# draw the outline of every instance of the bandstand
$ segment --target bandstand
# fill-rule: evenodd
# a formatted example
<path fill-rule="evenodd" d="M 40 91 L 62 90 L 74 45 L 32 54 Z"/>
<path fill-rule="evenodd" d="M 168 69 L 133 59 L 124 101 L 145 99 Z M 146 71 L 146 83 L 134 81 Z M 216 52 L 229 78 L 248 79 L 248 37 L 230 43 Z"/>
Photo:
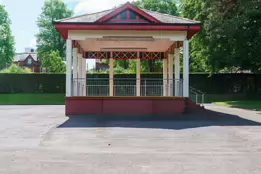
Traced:
<path fill-rule="evenodd" d="M 120 7 L 96 13 L 90 14 L 59 20 L 54 23 L 56 29 L 66 41 L 66 115 L 118 114 L 170 114 L 183 113 L 195 104 L 189 99 L 189 41 L 196 33 L 200 31 L 200 22 L 137 8 L 128 2 Z M 136 60 L 136 77 L 131 86 L 132 94 L 118 95 L 118 86 L 123 87 L 123 80 L 114 79 L 114 60 Z M 97 79 L 90 79 L 86 78 L 86 59 L 109 60 L 109 78 L 101 83 L 93 85 Z M 163 62 L 163 77 L 151 83 L 141 78 L 141 61 L 146 60 L 159 60 Z M 180 52 L 183 52 L 183 74 L 181 79 L 180 68 Z M 95 90 L 99 88 L 104 90 L 96 96 L 90 93 L 90 90 Z M 147 90 L 155 87 L 158 86 L 158 92 L 148 94 Z"/>

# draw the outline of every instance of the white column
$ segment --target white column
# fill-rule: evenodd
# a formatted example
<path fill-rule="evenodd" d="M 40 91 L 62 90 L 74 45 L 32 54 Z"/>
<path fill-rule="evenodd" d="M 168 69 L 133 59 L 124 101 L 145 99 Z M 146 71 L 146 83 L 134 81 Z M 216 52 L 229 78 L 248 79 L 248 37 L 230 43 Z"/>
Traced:
<path fill-rule="evenodd" d="M 83 84 L 82 82 L 82 89 L 83 87 L 82 92 L 83 96 L 86 96 L 86 79 L 87 81 L 86 76 L 86 58 L 82 58 L 82 76 L 83 82 L 82 80 Z"/>
<path fill-rule="evenodd" d="M 180 96 L 180 50 L 181 49 L 177 48 L 175 50 L 175 96 Z"/>
<path fill-rule="evenodd" d="M 141 82 L 141 77 L 140 73 L 141 65 L 141 61 L 139 57 L 137 59 L 136 74 L 136 96 L 140 96 L 141 94 L 140 88 Z"/>
<path fill-rule="evenodd" d="M 173 54 L 168 54 L 168 87 L 169 85 L 168 92 L 168 96 L 173 96 Z"/>
<path fill-rule="evenodd" d="M 109 83 L 110 96 L 114 96 L 114 79 L 113 81 L 114 75 L 114 61 L 112 56 L 112 52 L 111 55 L 109 66 L 109 71 L 110 69 L 109 73 L 110 83 L 109 81 L 110 85 Z"/>
<path fill-rule="evenodd" d="M 72 77 L 71 79 L 72 75 L 72 41 L 71 39 L 67 39 L 66 42 L 66 97 L 71 97 L 72 95 Z"/>
<path fill-rule="evenodd" d="M 78 59 L 78 80 L 79 78 L 78 83 L 78 96 L 82 96 L 82 91 L 83 93 L 82 88 L 83 81 L 82 76 L 82 54 L 79 54 L 77 55 Z"/>
<path fill-rule="evenodd" d="M 163 61 L 163 96 L 168 96 L 168 60 L 166 57 Z"/>
<path fill-rule="evenodd" d="M 189 97 L 189 41 L 186 39 L 184 42 L 183 50 L 184 54 L 183 63 L 183 96 L 185 97 Z"/>
<path fill-rule="evenodd" d="M 78 68 L 78 60 L 77 53 L 78 55 L 78 50 L 77 48 L 73 48 L 73 96 L 78 96 L 78 91 L 77 87 L 78 81 L 78 72 L 77 74 Z"/>

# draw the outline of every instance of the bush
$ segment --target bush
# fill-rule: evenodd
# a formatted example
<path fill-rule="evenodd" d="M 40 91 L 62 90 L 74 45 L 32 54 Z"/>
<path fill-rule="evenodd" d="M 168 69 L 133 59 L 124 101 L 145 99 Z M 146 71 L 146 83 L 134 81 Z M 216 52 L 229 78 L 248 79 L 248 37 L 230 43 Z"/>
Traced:
<path fill-rule="evenodd" d="M 17 64 L 12 64 L 11 66 L 0 71 L 0 73 L 13 73 L 22 74 L 26 74 L 31 73 L 31 70 L 30 69 L 21 67 L 16 65 Z"/>

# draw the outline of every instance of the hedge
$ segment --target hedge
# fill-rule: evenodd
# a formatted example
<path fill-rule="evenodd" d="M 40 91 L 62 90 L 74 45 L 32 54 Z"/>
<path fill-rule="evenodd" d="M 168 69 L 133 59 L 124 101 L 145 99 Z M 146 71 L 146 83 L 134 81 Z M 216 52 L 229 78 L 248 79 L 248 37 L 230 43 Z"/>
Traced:
<path fill-rule="evenodd" d="M 190 86 L 209 94 L 247 94 L 252 95 L 261 94 L 261 74 L 215 74 L 209 77 L 209 74 L 190 74 Z M 0 93 L 65 93 L 65 74 L 0 74 Z M 109 78 L 109 74 L 87 74 L 87 78 L 100 78 L 104 79 Z M 142 74 L 141 78 L 145 79 L 155 78 L 159 79 L 162 78 L 162 74 Z M 136 74 L 118 74 L 113 77 L 116 78 L 136 78 Z"/>

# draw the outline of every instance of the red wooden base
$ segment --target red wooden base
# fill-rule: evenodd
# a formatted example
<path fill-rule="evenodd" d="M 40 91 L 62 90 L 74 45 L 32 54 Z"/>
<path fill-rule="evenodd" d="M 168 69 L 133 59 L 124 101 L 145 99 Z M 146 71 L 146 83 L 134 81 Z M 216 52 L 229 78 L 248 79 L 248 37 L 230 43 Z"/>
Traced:
<path fill-rule="evenodd" d="M 66 115 L 117 115 L 121 114 L 124 115 L 128 114 L 129 115 L 140 115 L 169 114 L 179 114 L 184 113 L 187 108 L 188 102 L 188 98 L 176 97 L 66 97 Z"/>

